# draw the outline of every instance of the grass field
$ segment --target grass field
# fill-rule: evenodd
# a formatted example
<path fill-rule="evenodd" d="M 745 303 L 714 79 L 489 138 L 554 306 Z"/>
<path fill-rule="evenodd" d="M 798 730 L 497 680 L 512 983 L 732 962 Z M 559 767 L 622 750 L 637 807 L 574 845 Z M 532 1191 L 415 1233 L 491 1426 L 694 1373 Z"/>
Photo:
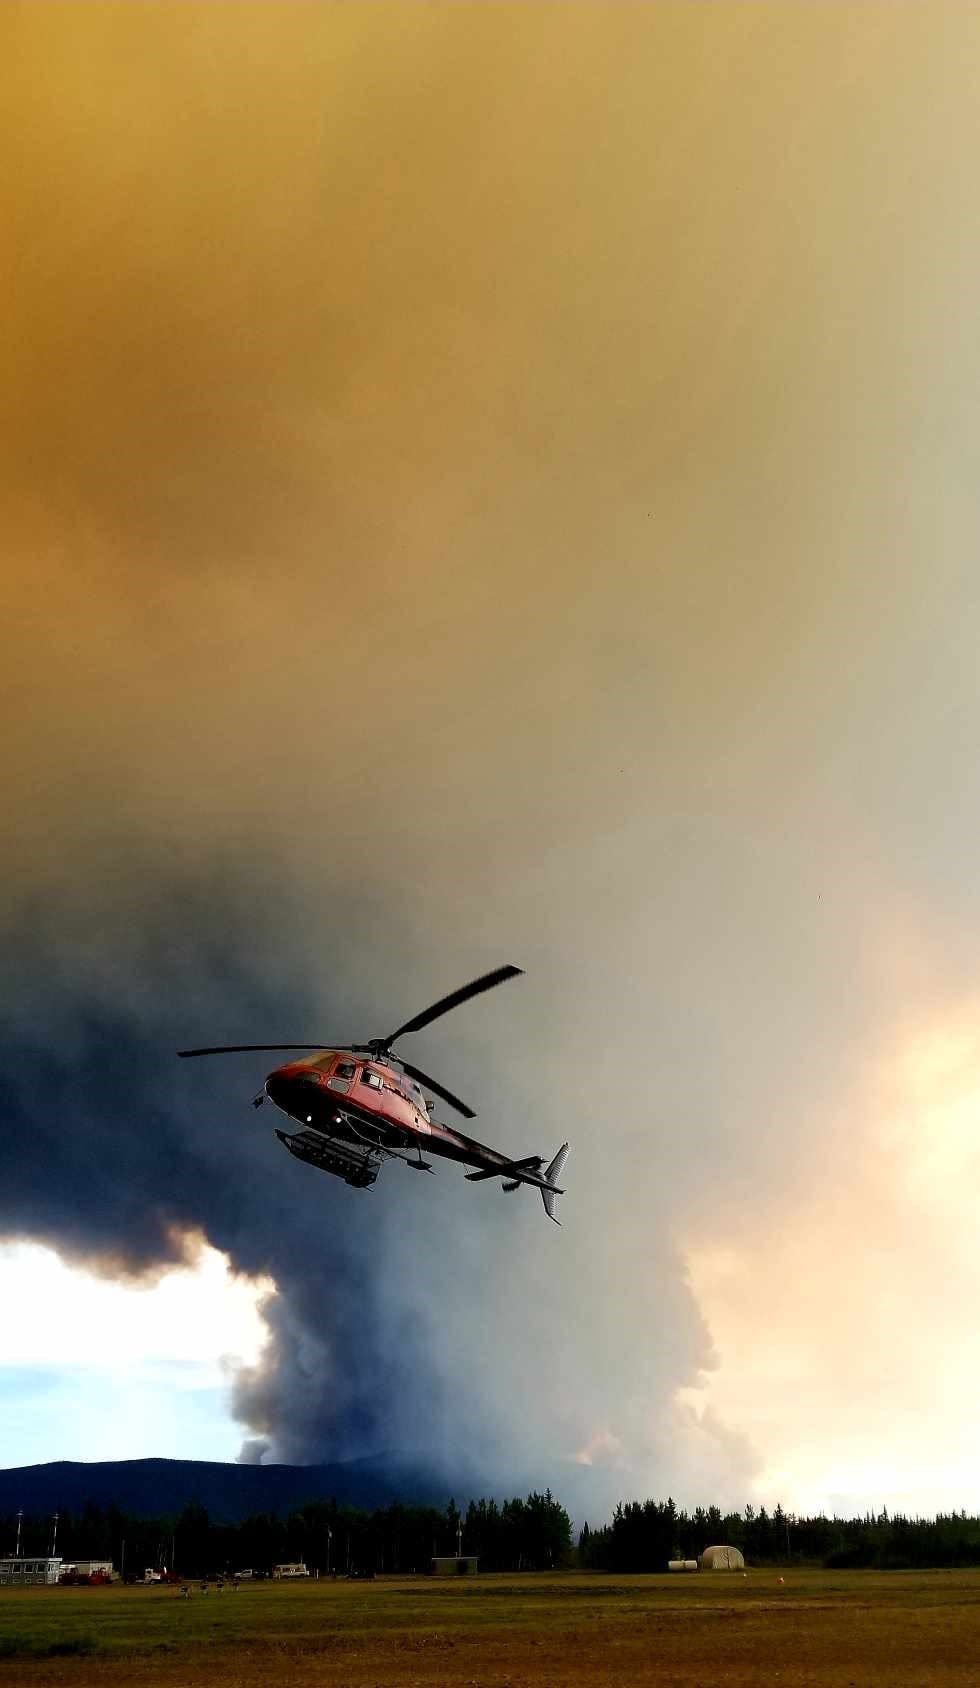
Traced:
<path fill-rule="evenodd" d="M 748 1684 L 818 1685 L 822 1688 L 976 1688 L 980 1681 L 980 1571 L 927 1573 L 805 1572 L 750 1571 L 746 1577 L 736 1574 L 617 1578 L 584 1574 L 482 1577 L 474 1580 L 383 1579 L 373 1583 L 248 1584 L 186 1599 L 163 1587 L 0 1590 L 0 1684 L 89 1688 L 198 1688 L 311 1688 L 456 1688 L 543 1688 L 552 1684 L 660 1684 L 674 1688 L 742 1688 Z"/>

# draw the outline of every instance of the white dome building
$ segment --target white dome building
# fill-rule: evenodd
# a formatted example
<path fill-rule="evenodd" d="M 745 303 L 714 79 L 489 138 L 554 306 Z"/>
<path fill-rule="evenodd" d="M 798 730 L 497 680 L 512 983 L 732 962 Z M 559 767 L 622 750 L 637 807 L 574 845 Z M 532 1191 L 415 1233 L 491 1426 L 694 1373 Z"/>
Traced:
<path fill-rule="evenodd" d="M 717 1545 L 706 1548 L 700 1557 L 701 1570 L 743 1570 L 745 1565 L 744 1557 L 740 1550 L 733 1546 Z"/>

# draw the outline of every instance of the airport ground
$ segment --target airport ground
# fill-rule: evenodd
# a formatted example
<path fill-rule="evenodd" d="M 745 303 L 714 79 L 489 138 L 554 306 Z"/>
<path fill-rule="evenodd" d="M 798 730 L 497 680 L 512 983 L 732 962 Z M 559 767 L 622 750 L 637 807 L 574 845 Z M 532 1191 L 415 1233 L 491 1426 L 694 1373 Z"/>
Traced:
<path fill-rule="evenodd" d="M 647 1684 L 662 1688 L 934 1688 L 975 1688 L 980 1678 L 980 1570 L 888 1573 L 768 1570 L 683 1576 L 495 1575 L 468 1580 L 382 1579 L 372 1582 L 254 1583 L 184 1598 L 178 1590 L 161 1587 L 0 1590 L 0 1685 L 22 1688 L 324 1688 L 550 1688 L 562 1684 Z"/>

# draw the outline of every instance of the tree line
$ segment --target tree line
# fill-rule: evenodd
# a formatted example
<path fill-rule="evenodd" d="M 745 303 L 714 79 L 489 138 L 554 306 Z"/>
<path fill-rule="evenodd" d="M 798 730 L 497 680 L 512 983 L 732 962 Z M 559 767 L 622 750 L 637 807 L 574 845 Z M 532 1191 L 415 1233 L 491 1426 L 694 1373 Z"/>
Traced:
<path fill-rule="evenodd" d="M 697 1558 L 707 1545 L 729 1545 L 740 1549 L 749 1565 L 801 1563 L 836 1568 L 920 1569 L 980 1564 L 980 1519 L 962 1512 L 921 1519 L 883 1512 L 847 1519 L 819 1515 L 808 1517 L 784 1512 L 779 1504 L 771 1513 L 764 1507 L 723 1514 L 718 1507 L 698 1508 L 688 1514 L 671 1500 L 620 1503 L 609 1525 L 593 1530 L 584 1524 L 578 1546 L 578 1560 L 584 1568 L 621 1572 L 664 1571 L 669 1559 Z"/>
<path fill-rule="evenodd" d="M 141 1577 L 147 1568 L 170 1568 L 187 1577 L 203 1577 L 245 1569 L 268 1570 L 279 1563 L 302 1562 L 322 1574 L 427 1572 L 435 1555 L 476 1554 L 485 1570 L 545 1570 L 568 1563 L 572 1554 L 571 1522 L 565 1509 L 548 1491 L 498 1502 L 490 1498 L 471 1502 L 463 1514 L 452 1500 L 445 1509 L 394 1504 L 372 1512 L 337 1506 L 333 1501 L 312 1501 L 284 1517 L 259 1513 L 234 1524 L 215 1521 L 201 1504 L 193 1501 L 172 1517 L 139 1518 L 112 1506 L 87 1505 L 80 1513 L 60 1513 L 57 1526 L 57 1554 L 64 1560 L 110 1558 L 118 1572 Z M 21 1532 L 21 1555 L 42 1556 L 52 1552 L 53 1519 L 23 1516 Z M 0 1549 L 13 1554 L 17 1536 L 16 1517 L 0 1517 Z"/>
<path fill-rule="evenodd" d="M 141 1577 L 146 1568 L 167 1566 L 190 1578 L 271 1566 L 302 1560 L 312 1572 L 425 1572 L 438 1555 L 476 1554 L 484 1571 L 539 1571 L 570 1565 L 607 1572 L 663 1572 L 669 1559 L 697 1558 L 707 1545 L 726 1544 L 740 1548 L 748 1565 L 806 1564 L 840 1568 L 916 1569 L 980 1565 L 980 1518 L 959 1511 L 923 1520 L 883 1511 L 849 1519 L 788 1514 L 779 1506 L 724 1513 L 716 1506 L 679 1510 L 672 1499 L 621 1502 L 607 1525 L 593 1529 L 585 1522 L 575 1547 L 568 1512 L 549 1491 L 524 1498 L 471 1500 L 464 1514 L 451 1501 L 445 1509 L 394 1504 L 371 1512 L 339 1506 L 333 1501 L 313 1501 L 285 1515 L 257 1514 L 234 1524 L 218 1522 L 196 1501 L 171 1517 L 143 1518 L 90 1503 L 80 1513 L 62 1512 L 57 1525 L 57 1551 L 64 1560 L 109 1558 L 120 1572 Z M 53 1519 L 24 1516 L 20 1551 L 27 1557 L 51 1552 Z M 13 1553 L 17 1534 L 17 1519 L 0 1516 L 0 1551 Z"/>

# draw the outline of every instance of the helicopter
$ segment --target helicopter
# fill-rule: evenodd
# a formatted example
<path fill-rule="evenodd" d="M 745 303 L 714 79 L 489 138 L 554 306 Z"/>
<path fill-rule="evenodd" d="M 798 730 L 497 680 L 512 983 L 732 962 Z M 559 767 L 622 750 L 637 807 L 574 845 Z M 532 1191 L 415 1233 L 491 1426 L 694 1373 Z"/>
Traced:
<path fill-rule="evenodd" d="M 470 1107 L 424 1071 L 392 1053 L 396 1041 L 420 1030 L 472 998 L 524 973 L 520 968 L 508 964 L 467 983 L 414 1016 L 388 1035 L 357 1044 L 326 1047 L 321 1043 L 213 1046 L 177 1051 L 181 1058 L 252 1052 L 305 1051 L 302 1057 L 274 1069 L 253 1101 L 255 1108 L 269 1100 L 300 1129 L 275 1130 L 276 1137 L 294 1157 L 363 1190 L 372 1187 L 387 1159 L 398 1159 L 415 1171 L 433 1172 L 422 1151 L 476 1168 L 465 1177 L 476 1183 L 501 1178 L 503 1190 L 510 1193 L 525 1185 L 539 1189 L 547 1216 L 557 1224 L 556 1199 L 565 1192 L 557 1184 L 570 1148 L 564 1142 L 546 1168 L 541 1155 L 512 1158 L 432 1118 L 435 1095 L 467 1119 L 476 1117 Z"/>

